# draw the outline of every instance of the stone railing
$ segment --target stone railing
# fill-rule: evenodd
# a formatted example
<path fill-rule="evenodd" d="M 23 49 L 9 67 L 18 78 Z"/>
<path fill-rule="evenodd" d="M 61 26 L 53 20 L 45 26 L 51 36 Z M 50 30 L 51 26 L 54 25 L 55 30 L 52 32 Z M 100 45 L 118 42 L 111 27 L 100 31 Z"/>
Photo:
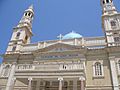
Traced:
<path fill-rule="evenodd" d="M 19 70 L 23 70 L 21 71 L 28 70 L 34 70 L 35 69 L 34 65 L 30 64 L 19 64 L 16 69 Z"/>
<path fill-rule="evenodd" d="M 93 38 L 89 38 L 85 40 L 85 45 L 88 46 L 97 46 L 106 45 L 105 40 L 104 38 L 97 38 L 99 39 Z"/>
<path fill-rule="evenodd" d="M 68 70 L 68 71 L 71 70 L 83 70 L 84 69 L 84 65 L 82 64 L 44 64 L 40 65 L 42 64 L 39 65 L 35 64 L 37 65 L 31 64 L 19 64 L 16 69 L 16 71 L 55 71 Z"/>
<path fill-rule="evenodd" d="M 60 65 L 59 69 L 62 70 L 80 70 L 84 69 L 84 65 L 82 64 L 62 64 L 64 65 Z"/>
<path fill-rule="evenodd" d="M 22 52 L 27 51 L 34 51 L 38 49 L 38 44 L 27 44 L 29 45 L 24 45 L 21 51 L 24 51 Z"/>

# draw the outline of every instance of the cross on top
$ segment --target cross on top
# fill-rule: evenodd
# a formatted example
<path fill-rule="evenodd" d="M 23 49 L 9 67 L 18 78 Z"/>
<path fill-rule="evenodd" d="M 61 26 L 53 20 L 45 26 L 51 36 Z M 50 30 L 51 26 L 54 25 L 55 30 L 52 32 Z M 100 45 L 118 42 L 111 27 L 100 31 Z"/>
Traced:
<path fill-rule="evenodd" d="M 56 37 L 60 39 L 58 40 L 62 40 L 63 36 L 61 33 L 59 36 Z"/>

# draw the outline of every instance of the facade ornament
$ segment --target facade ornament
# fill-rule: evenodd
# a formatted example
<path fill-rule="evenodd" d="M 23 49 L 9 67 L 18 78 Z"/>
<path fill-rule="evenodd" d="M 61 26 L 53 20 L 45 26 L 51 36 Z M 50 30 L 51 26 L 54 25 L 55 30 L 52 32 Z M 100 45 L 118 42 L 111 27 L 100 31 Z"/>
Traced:
<path fill-rule="evenodd" d="M 79 79 L 81 81 L 85 81 L 85 77 L 84 76 L 80 76 Z"/>

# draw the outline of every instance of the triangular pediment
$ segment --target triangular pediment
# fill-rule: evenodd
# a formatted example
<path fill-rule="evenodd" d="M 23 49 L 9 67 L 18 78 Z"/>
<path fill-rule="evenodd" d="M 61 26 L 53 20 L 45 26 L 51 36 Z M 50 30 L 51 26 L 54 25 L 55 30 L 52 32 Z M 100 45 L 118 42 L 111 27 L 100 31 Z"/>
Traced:
<path fill-rule="evenodd" d="M 34 52 L 59 52 L 66 51 L 77 50 L 83 48 L 80 46 L 78 46 L 66 44 L 61 43 L 58 43 L 51 45 L 47 47 L 40 49 Z"/>

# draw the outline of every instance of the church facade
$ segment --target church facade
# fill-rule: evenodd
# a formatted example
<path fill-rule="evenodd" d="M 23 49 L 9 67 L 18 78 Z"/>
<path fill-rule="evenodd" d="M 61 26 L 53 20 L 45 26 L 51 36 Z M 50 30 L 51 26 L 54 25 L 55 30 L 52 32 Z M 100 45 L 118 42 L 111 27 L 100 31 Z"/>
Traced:
<path fill-rule="evenodd" d="M 0 90 L 120 90 L 120 14 L 116 9 L 114 5 L 112 0 L 101 0 L 102 14 L 102 28 L 105 34 L 105 36 L 95 37 L 84 37 L 78 33 L 77 33 L 73 31 L 63 36 L 61 35 L 60 34 L 59 39 L 55 40 L 46 41 L 42 41 L 35 43 L 30 43 L 31 39 L 33 35 L 32 30 L 32 23 L 34 15 L 34 13 L 33 6 L 31 6 L 26 10 L 25 11 L 23 16 L 18 25 L 14 28 L 13 29 L 13 33 L 7 49 L 5 54 L 3 56 L 3 62 L 0 66 Z"/>

